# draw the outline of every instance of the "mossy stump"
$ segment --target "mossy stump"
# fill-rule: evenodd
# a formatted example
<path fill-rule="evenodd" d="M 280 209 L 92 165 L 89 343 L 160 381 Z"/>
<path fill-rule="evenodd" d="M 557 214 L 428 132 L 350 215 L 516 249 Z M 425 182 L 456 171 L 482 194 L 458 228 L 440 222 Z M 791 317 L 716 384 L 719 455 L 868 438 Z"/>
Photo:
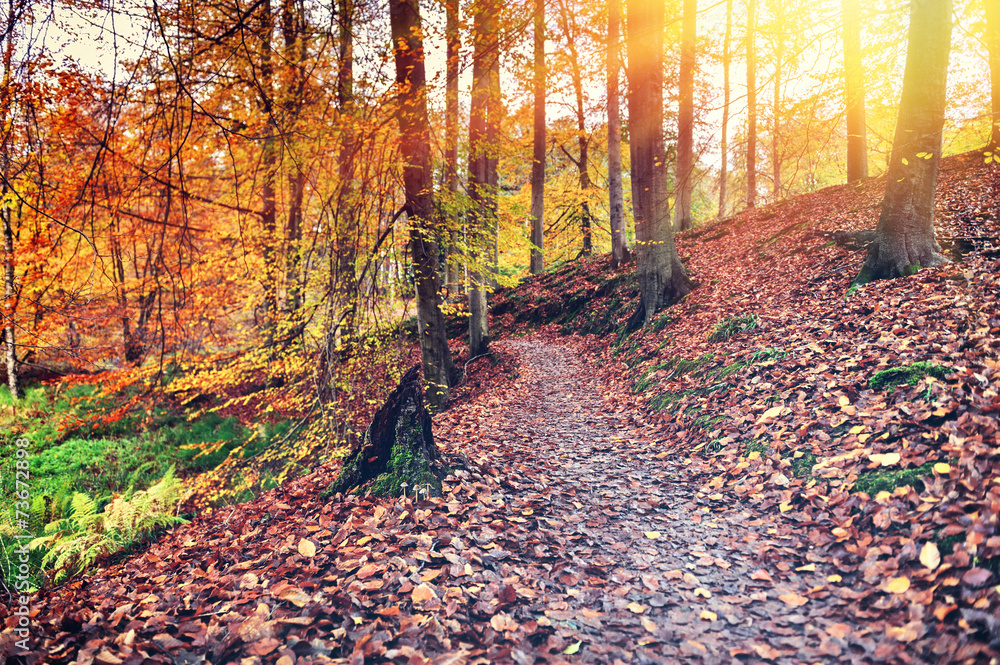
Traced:
<path fill-rule="evenodd" d="M 431 417 L 424 405 L 420 366 L 415 366 L 408 371 L 374 416 L 364 435 L 360 446 L 345 459 L 341 473 L 326 491 L 326 495 L 366 488 L 375 496 L 400 495 L 404 484 L 411 487 L 440 489 L 440 455 L 432 435 Z"/>

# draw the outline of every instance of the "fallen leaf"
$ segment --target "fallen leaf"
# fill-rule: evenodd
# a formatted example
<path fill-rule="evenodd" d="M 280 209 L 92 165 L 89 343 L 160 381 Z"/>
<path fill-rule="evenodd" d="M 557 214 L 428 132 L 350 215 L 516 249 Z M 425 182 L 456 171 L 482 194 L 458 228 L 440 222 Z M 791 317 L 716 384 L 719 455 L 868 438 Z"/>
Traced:
<path fill-rule="evenodd" d="M 985 585 L 993 574 L 989 570 L 982 568 L 971 568 L 963 574 L 961 579 L 964 584 L 974 587 L 980 587 Z"/>
<path fill-rule="evenodd" d="M 647 617 L 641 617 L 640 621 L 643 627 L 647 632 L 655 634 L 658 630 L 658 625 Z"/>
<path fill-rule="evenodd" d="M 644 534 L 646 538 L 651 539 L 657 539 L 661 537 L 661 533 L 657 531 L 645 531 Z"/>
<path fill-rule="evenodd" d="M 934 542 L 929 541 L 925 543 L 920 552 L 919 559 L 922 564 L 929 569 L 933 570 L 937 568 L 941 561 L 941 557 L 938 547 Z"/>
<path fill-rule="evenodd" d="M 411 601 L 414 603 L 420 603 L 425 602 L 437 597 L 435 591 L 425 584 L 421 584 L 413 589 L 411 596 Z"/>
<path fill-rule="evenodd" d="M 778 597 L 790 607 L 799 607 L 809 602 L 808 598 L 799 595 L 793 592 L 781 595 Z"/>
<path fill-rule="evenodd" d="M 921 637 L 924 631 L 924 626 L 922 622 L 914 620 L 902 626 L 889 626 L 886 630 L 886 635 L 901 642 L 912 642 Z"/>
<path fill-rule="evenodd" d="M 636 614 L 641 614 L 645 612 L 646 608 L 640 604 L 635 602 L 632 602 L 627 605 L 627 609 Z"/>
<path fill-rule="evenodd" d="M 883 584 L 881 588 L 887 592 L 895 594 L 902 594 L 909 590 L 911 584 L 909 579 L 904 576 L 893 578 Z"/>
<path fill-rule="evenodd" d="M 712 621 L 712 622 L 717 621 L 718 617 L 717 614 L 706 609 L 701 611 L 700 618 L 705 620 Z"/>
<path fill-rule="evenodd" d="M 937 473 L 942 474 L 946 474 L 950 473 L 951 469 L 950 464 L 942 462 L 934 463 L 933 470 Z"/>
<path fill-rule="evenodd" d="M 711 598 L 711 594 L 708 590 L 699 587 L 694 590 L 694 594 L 696 597 L 700 596 L 706 598 L 706 599 Z"/>
<path fill-rule="evenodd" d="M 751 574 L 751 579 L 765 581 L 773 583 L 773 579 L 767 571 L 763 569 L 760 569 Z"/>
<path fill-rule="evenodd" d="M 302 556 L 309 557 L 314 557 L 316 553 L 316 547 L 314 543 L 308 539 L 302 538 L 298 544 L 298 551 Z"/>
<path fill-rule="evenodd" d="M 841 639 L 845 639 L 852 631 L 849 625 L 842 623 L 835 623 L 825 629 L 827 633 L 832 636 Z"/>
<path fill-rule="evenodd" d="M 565 648 L 562 653 L 566 655 L 572 655 L 578 653 L 582 644 L 582 641 L 577 641 L 577 642 Z"/>

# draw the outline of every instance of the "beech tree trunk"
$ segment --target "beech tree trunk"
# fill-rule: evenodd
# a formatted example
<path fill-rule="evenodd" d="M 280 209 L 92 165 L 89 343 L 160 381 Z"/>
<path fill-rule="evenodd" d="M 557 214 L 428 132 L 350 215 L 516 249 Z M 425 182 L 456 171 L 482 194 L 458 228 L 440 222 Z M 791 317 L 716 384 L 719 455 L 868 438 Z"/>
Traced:
<path fill-rule="evenodd" d="M 747 0 L 746 50 L 748 123 L 746 165 L 747 177 L 746 207 L 750 209 L 756 208 L 756 171 L 757 127 L 756 94 L 755 14 L 756 0 Z"/>
<path fill-rule="evenodd" d="M 544 269 L 544 193 L 546 150 L 546 117 L 545 108 L 546 94 L 545 33 L 545 0 L 535 0 L 534 25 L 534 116 L 533 139 L 533 157 L 531 177 L 531 212 L 532 218 L 530 268 L 531 274 L 540 274 Z"/>
<path fill-rule="evenodd" d="M 694 145 L 693 134 L 694 110 L 694 72 L 696 64 L 696 30 L 697 0 L 684 0 L 683 9 L 679 81 L 678 139 L 677 154 L 677 188 L 675 218 L 675 228 L 680 231 L 691 229 L 693 225 L 691 210 L 691 202 L 693 186 Z"/>
<path fill-rule="evenodd" d="M 272 56 L 272 44 L 274 29 L 274 18 L 270 0 L 263 0 L 260 17 L 261 41 L 260 50 L 260 81 L 258 85 L 259 106 L 264 117 L 261 165 L 262 171 L 261 204 L 261 216 L 263 231 L 263 259 L 264 323 L 268 346 L 273 343 L 276 332 L 278 300 L 278 266 L 276 194 L 278 163 L 278 127 L 276 121 L 274 103 L 274 70 Z"/>
<path fill-rule="evenodd" d="M 621 12 L 620 0 L 608 0 L 608 12 L 609 16 L 607 54 L 608 70 L 607 87 L 608 109 L 608 142 L 610 223 L 612 247 L 612 265 L 616 268 L 629 260 L 625 222 L 621 154 L 621 131 L 619 81 L 620 62 L 619 51 Z"/>
<path fill-rule="evenodd" d="M 417 304 L 418 326 L 427 403 L 433 409 L 440 409 L 447 400 L 450 388 L 458 379 L 447 342 L 444 319 L 441 310 L 440 280 L 438 272 L 438 253 L 433 224 L 435 212 L 432 176 L 430 134 L 426 97 L 426 81 L 420 16 L 417 0 L 390 0 L 389 6 L 398 92 L 397 116 L 401 140 L 400 152 L 404 162 L 403 174 L 406 210 L 409 216 L 410 235 L 409 244 L 413 264 Z"/>
<path fill-rule="evenodd" d="M 861 11 L 860 0 L 843 0 L 844 73 L 845 77 L 847 141 L 847 182 L 854 182 L 868 177 L 868 162 L 866 142 L 866 123 L 864 69 L 861 48 Z"/>
<path fill-rule="evenodd" d="M 984 0 L 986 12 L 986 39 L 989 52 L 989 63 L 990 69 L 992 125 L 990 142 L 987 149 L 994 153 L 994 160 L 996 160 L 996 152 L 1000 147 L 1000 0 Z"/>
<path fill-rule="evenodd" d="M 784 36 L 785 22 L 783 4 L 784 0 L 774 0 L 773 5 L 775 32 L 775 71 L 773 91 L 771 151 L 772 171 L 772 198 L 775 202 L 781 199 L 781 169 L 780 136 L 781 85 L 784 49 Z"/>
<path fill-rule="evenodd" d="M 719 200 L 717 218 L 725 217 L 727 207 L 728 149 L 728 126 L 730 107 L 730 81 L 732 14 L 733 0 L 726 0 L 726 24 L 722 60 L 724 85 L 724 97 L 720 147 L 721 159 L 719 179 Z"/>
<path fill-rule="evenodd" d="M 641 297 L 640 309 L 635 313 L 648 323 L 658 309 L 667 303 L 690 292 L 692 288 L 677 254 L 671 222 L 666 177 L 663 125 L 663 31 L 654 27 L 664 25 L 664 3 L 660 0 L 632 0 L 628 7 L 628 50 L 630 95 L 629 100 L 629 126 L 633 201 L 636 235 L 637 273 Z"/>
<path fill-rule="evenodd" d="M 459 6 L 457 0 L 445 0 L 446 16 L 446 97 L 445 120 L 445 183 L 452 205 L 457 201 L 459 191 L 458 162 L 458 146 L 460 51 L 461 40 L 459 18 Z M 460 215 L 452 212 L 445 232 L 450 240 L 444 266 L 445 284 L 449 290 L 454 286 L 459 293 L 465 278 L 455 256 L 461 229 Z"/>
<path fill-rule="evenodd" d="M 412 496 L 417 488 L 422 489 L 429 485 L 436 489 L 440 489 L 440 453 L 433 439 L 431 417 L 421 398 L 419 367 L 413 367 L 404 376 L 400 383 L 376 412 L 364 435 L 361 445 L 345 460 L 340 474 L 324 494 L 330 495 L 367 486 L 374 496 L 397 496 L 405 492 Z"/>
<path fill-rule="evenodd" d="M 4 299 L 2 305 L 2 327 L 8 383 L 12 400 L 16 402 L 21 396 L 17 355 L 16 332 L 16 309 L 17 297 L 15 273 L 14 236 L 11 206 L 5 204 L 10 190 L 11 164 L 13 109 L 14 104 L 13 59 L 15 30 L 28 5 L 24 3 L 10 3 L 4 33 L 0 38 L 0 46 L 3 50 L 2 61 L 3 69 L 2 78 L 3 84 L 0 90 L 0 184 L 0 222 L 3 234 L 4 288 Z"/>
<path fill-rule="evenodd" d="M 474 210 L 470 211 L 470 243 L 472 247 L 472 267 L 470 271 L 469 308 L 470 358 L 488 353 L 489 339 L 487 316 L 487 292 L 490 282 L 491 251 L 496 235 L 497 146 L 499 115 L 499 50 L 496 15 L 498 10 L 493 0 L 479 0 L 474 10 L 474 48 L 473 81 L 470 117 L 470 165 L 469 188 Z"/>
<path fill-rule="evenodd" d="M 874 280 L 909 275 L 918 269 L 947 263 L 934 236 L 934 202 L 937 176 L 942 146 L 942 133 L 946 103 L 947 78 L 952 22 L 952 0 L 911 0 L 907 52 L 900 108 L 887 177 L 887 184 L 874 241 L 870 246 L 867 258 L 854 284 L 863 284 Z"/>

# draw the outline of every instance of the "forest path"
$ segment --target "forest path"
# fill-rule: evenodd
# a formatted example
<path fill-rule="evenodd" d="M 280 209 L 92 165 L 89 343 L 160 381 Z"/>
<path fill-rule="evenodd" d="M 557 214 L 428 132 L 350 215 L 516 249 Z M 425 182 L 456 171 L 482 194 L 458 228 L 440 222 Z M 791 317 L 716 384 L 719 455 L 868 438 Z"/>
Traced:
<path fill-rule="evenodd" d="M 543 645 L 522 644 L 510 654 L 517 663 L 532 662 L 538 650 L 554 655 L 579 651 L 573 662 L 737 662 L 813 662 L 856 662 L 894 645 L 877 645 L 837 609 L 844 601 L 814 587 L 825 587 L 836 569 L 828 565 L 809 565 L 807 552 L 783 547 L 771 517 L 715 506 L 685 480 L 685 468 L 669 455 L 656 456 L 666 449 L 634 409 L 621 403 L 630 396 L 612 393 L 570 346 L 534 337 L 495 343 L 497 349 L 514 355 L 519 363 L 517 383 L 496 403 L 489 421 L 500 426 L 481 432 L 475 444 L 498 467 L 504 503 L 523 516 L 521 530 L 527 534 L 519 553 L 509 552 L 510 572 L 526 580 L 541 580 L 537 594 L 512 614 L 517 621 L 550 622 L 555 631 Z"/>

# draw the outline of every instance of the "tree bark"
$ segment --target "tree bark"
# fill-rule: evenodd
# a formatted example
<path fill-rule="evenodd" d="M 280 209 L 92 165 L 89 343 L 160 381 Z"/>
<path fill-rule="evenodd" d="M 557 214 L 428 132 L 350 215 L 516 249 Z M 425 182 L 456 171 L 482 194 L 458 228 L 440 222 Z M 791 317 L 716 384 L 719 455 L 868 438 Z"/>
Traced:
<path fill-rule="evenodd" d="M 2 306 L 3 324 L 2 330 L 5 347 L 5 361 L 11 398 L 15 403 L 21 396 L 16 338 L 16 306 L 18 297 L 16 287 L 14 233 L 11 207 L 7 204 L 6 199 L 11 190 L 12 159 L 13 109 L 14 104 L 13 59 L 15 30 L 28 5 L 24 3 L 10 3 L 4 33 L 0 40 L 3 50 L 3 85 L 0 91 L 0 177 L 0 219 L 2 224 L 4 263 L 4 298 Z"/>
<path fill-rule="evenodd" d="M 721 159 L 719 181 L 719 200 L 717 216 L 720 219 L 725 217 L 727 206 L 728 150 L 728 127 L 730 108 L 730 75 L 731 53 L 732 14 L 733 0 L 726 0 L 726 24 L 723 48 L 723 76 L 724 98 L 720 145 Z"/>
<path fill-rule="evenodd" d="M 747 178 L 746 207 L 750 209 L 756 208 L 756 155 L 757 131 L 756 86 L 755 19 L 756 0 L 747 0 L 746 50 L 748 123 L 746 165 Z"/>
<path fill-rule="evenodd" d="M 490 283 L 489 268 L 491 251 L 496 233 L 497 144 L 499 116 L 499 54 L 496 16 L 497 8 L 492 0 L 479 0 L 474 8 L 474 48 L 473 81 L 470 115 L 470 167 L 469 186 L 473 209 L 470 214 L 470 243 L 472 247 L 472 266 L 470 273 L 469 308 L 470 358 L 488 353 L 489 339 L 487 316 L 487 291 Z"/>
<path fill-rule="evenodd" d="M 642 316 L 648 324 L 658 309 L 666 303 L 690 292 L 692 287 L 676 252 L 670 215 L 666 177 L 663 126 L 663 31 L 657 27 L 664 25 L 664 4 L 659 0 L 633 0 L 629 5 L 627 14 L 629 77 L 629 126 L 633 200 L 636 236 L 637 274 L 640 288 Z"/>
<path fill-rule="evenodd" d="M 261 218 L 263 230 L 264 322 L 268 347 L 272 344 L 276 334 L 278 295 L 278 272 L 276 188 L 278 164 L 278 129 L 275 116 L 272 47 L 274 20 L 270 0 L 263 0 L 260 17 L 261 43 L 259 97 L 259 105 L 264 117 L 262 156 Z"/>
<path fill-rule="evenodd" d="M 911 0 L 907 53 L 900 107 L 888 173 L 886 190 L 874 240 L 861 271 L 853 283 L 862 284 L 878 279 L 893 278 L 911 274 L 918 269 L 947 263 L 934 236 L 934 203 L 936 182 L 942 146 L 942 133 L 947 95 L 947 77 L 952 21 L 952 0 Z"/>
<path fill-rule="evenodd" d="M 675 218 L 675 228 L 680 231 L 691 229 L 693 225 L 691 209 L 693 184 L 694 147 L 693 138 L 694 106 L 694 72 L 696 64 L 696 32 L 697 0 L 684 0 L 683 7 L 679 86 L 678 133 L 677 160 L 677 188 Z"/>
<path fill-rule="evenodd" d="M 400 153 L 404 161 L 403 177 L 410 232 L 409 246 L 413 263 L 417 304 L 418 326 L 427 403 L 432 409 L 441 409 L 448 398 L 450 386 L 457 382 L 457 370 L 453 363 L 447 341 L 444 319 L 441 310 L 440 280 L 438 272 L 438 254 L 433 225 L 435 212 L 431 162 L 430 131 L 426 98 L 426 80 L 419 8 L 416 0 L 390 0 L 389 7 L 398 93 L 397 117 L 401 139 Z"/>
<path fill-rule="evenodd" d="M 531 214 L 532 218 L 530 268 L 531 274 L 540 274 L 544 269 L 544 195 L 546 148 L 546 119 L 545 108 L 546 94 L 545 33 L 545 0 L 535 0 L 534 27 L 534 105 L 533 156 L 531 178 Z"/>
<path fill-rule="evenodd" d="M 986 12 L 986 39 L 989 52 L 989 58 L 991 89 L 991 101 L 992 123 L 990 144 L 987 149 L 993 152 L 995 162 L 997 158 L 996 151 L 1000 149 L 1000 0 L 984 0 Z"/>
<path fill-rule="evenodd" d="M 619 81 L 620 63 L 619 50 L 621 15 L 621 0 L 608 0 L 608 13 L 609 17 L 607 53 L 608 71 L 607 86 L 608 108 L 608 143 L 610 223 L 612 247 L 612 265 L 616 268 L 629 260 L 625 222 L 621 154 L 621 131 Z"/>
<path fill-rule="evenodd" d="M 847 141 L 847 182 L 854 182 L 868 177 L 868 162 L 866 142 L 866 123 L 864 69 L 861 48 L 861 11 L 860 0 L 843 0 L 844 73 L 845 77 Z"/>
<path fill-rule="evenodd" d="M 781 199 L 781 169 L 780 136 L 781 88 L 781 83 L 784 52 L 784 39 L 785 21 L 783 4 L 784 0 L 775 0 L 773 4 L 775 32 L 775 71 L 773 92 L 771 150 L 772 174 L 772 198 L 775 202 Z"/>
<path fill-rule="evenodd" d="M 412 496 L 417 488 L 422 489 L 428 485 L 440 489 L 439 451 L 433 439 L 431 417 L 424 405 L 421 396 L 418 367 L 414 367 L 405 374 L 402 380 L 375 414 L 364 435 L 361 445 L 345 459 L 341 472 L 324 494 L 329 495 L 367 487 L 374 496 L 396 496 L 408 492 Z"/>
<path fill-rule="evenodd" d="M 457 201 L 459 192 L 458 161 L 458 148 L 460 49 L 461 41 L 458 0 L 445 0 L 446 16 L 446 97 L 445 120 L 445 182 L 452 206 Z M 450 239 L 444 271 L 446 285 L 450 291 L 453 285 L 457 285 L 457 291 L 461 291 L 464 277 L 455 258 L 456 250 L 461 230 L 460 216 L 456 211 L 450 215 L 448 227 L 445 231 Z"/>

